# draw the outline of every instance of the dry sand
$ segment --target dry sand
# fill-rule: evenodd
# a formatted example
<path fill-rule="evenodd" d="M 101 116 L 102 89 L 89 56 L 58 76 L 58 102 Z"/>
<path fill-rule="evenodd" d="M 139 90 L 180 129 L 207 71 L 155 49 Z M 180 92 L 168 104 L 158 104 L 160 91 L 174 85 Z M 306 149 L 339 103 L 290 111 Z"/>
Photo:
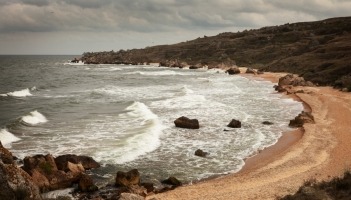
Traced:
<path fill-rule="evenodd" d="M 162 200 L 173 199 L 221 199 L 225 200 L 230 199 L 272 199 L 296 192 L 303 182 L 310 179 L 327 180 L 334 176 L 342 175 L 345 170 L 350 168 L 351 160 L 351 94 L 338 91 L 328 87 L 296 87 L 295 90 L 303 89 L 306 93 L 299 93 L 295 98 L 299 98 L 308 105 L 304 109 L 311 109 L 316 122 L 315 124 L 305 124 L 304 128 L 290 133 L 286 133 L 280 139 L 277 144 L 264 150 L 257 155 L 247 160 L 244 168 L 238 173 L 225 176 L 215 179 L 205 181 L 192 185 L 183 186 L 171 191 L 147 197 Z M 277 83 L 278 78 L 284 74 L 264 73 L 266 74 L 254 76 L 256 78 L 263 78 Z"/>

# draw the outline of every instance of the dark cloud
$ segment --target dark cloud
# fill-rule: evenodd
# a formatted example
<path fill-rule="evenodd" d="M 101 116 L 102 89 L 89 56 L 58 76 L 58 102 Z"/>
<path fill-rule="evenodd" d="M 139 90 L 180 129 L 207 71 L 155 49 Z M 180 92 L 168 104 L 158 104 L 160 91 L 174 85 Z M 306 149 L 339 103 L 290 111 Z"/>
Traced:
<path fill-rule="evenodd" d="M 195 37 L 207 34 L 214 34 L 226 31 L 235 31 L 301 21 L 311 21 L 340 16 L 348 16 L 351 9 L 351 0 L 306 0 L 292 1 L 270 0 L 157 0 L 34 0 L 0 0 L 0 10 L 1 16 L 7 16 L 0 18 L 0 34 L 26 33 L 58 33 L 62 35 L 74 32 L 79 33 L 80 37 L 91 37 L 90 33 L 116 33 L 121 34 L 150 36 L 149 40 L 157 40 L 152 38 L 153 34 L 160 36 L 163 32 L 166 36 L 163 41 L 167 42 L 179 39 Z"/>

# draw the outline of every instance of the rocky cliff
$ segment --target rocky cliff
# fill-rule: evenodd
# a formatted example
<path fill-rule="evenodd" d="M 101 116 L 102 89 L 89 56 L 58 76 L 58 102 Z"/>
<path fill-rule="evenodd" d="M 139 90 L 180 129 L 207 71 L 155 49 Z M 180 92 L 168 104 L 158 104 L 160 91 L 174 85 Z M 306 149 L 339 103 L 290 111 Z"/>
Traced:
<path fill-rule="evenodd" d="M 281 71 L 299 74 L 308 80 L 321 85 L 331 85 L 341 87 L 351 87 L 351 17 L 344 17 L 340 18 L 333 18 L 320 21 L 295 23 L 269 27 L 265 27 L 254 30 L 247 30 L 235 33 L 228 32 L 209 37 L 205 36 L 194 40 L 171 45 L 164 45 L 149 47 L 143 49 L 121 50 L 117 52 L 106 52 L 84 53 L 82 59 L 87 63 L 99 64 L 97 63 L 112 64 L 125 63 L 129 64 L 148 63 L 162 63 L 169 66 L 180 67 L 185 64 L 190 65 L 206 65 L 213 67 L 236 64 L 240 66 L 252 67 L 275 72 Z"/>

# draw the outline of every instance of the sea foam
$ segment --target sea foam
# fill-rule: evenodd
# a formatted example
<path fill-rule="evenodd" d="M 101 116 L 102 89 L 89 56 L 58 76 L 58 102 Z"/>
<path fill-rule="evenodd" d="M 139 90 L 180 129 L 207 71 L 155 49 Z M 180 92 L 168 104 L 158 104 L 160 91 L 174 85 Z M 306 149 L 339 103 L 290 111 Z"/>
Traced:
<path fill-rule="evenodd" d="M 119 117 L 120 118 L 130 122 L 126 125 L 130 127 L 126 130 L 130 136 L 126 139 L 126 144 L 116 152 L 111 152 L 112 154 L 116 153 L 117 155 L 116 163 L 120 164 L 134 160 L 138 157 L 147 153 L 155 150 L 160 144 L 160 136 L 164 127 L 160 121 L 158 116 L 151 111 L 148 106 L 143 103 L 139 102 L 135 102 L 129 106 L 125 109 L 126 113 L 120 114 Z"/>
<path fill-rule="evenodd" d="M 0 140 L 2 144 L 7 146 L 8 145 L 12 143 L 13 142 L 19 141 L 21 139 L 17 137 L 11 133 L 6 129 L 1 129 L 0 132 Z"/>
<path fill-rule="evenodd" d="M 21 122 L 22 122 L 27 125 L 36 125 L 42 123 L 44 123 L 48 121 L 46 117 L 42 114 L 36 110 L 31 112 L 28 115 L 21 117 Z"/>
<path fill-rule="evenodd" d="M 27 88 L 22 90 L 7 93 L 5 94 L 0 94 L 0 96 L 7 97 L 5 96 L 16 97 L 23 97 L 32 96 L 32 94 L 31 94 L 29 89 Z M 34 90 L 37 88 L 33 87 Z"/>

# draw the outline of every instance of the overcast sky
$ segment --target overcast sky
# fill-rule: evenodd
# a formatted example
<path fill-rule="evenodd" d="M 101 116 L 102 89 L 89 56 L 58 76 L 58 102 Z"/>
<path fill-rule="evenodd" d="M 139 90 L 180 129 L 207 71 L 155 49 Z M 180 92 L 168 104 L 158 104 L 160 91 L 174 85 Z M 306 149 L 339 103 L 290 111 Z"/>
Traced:
<path fill-rule="evenodd" d="M 79 54 L 92 51 L 107 51 L 123 49 L 141 48 L 161 44 L 172 44 L 201 37 L 215 35 L 222 32 L 235 32 L 247 29 L 259 28 L 265 26 L 277 25 L 302 21 L 314 21 L 332 17 L 347 16 L 351 14 L 351 0 L 0 0 L 0 54 Z"/>

